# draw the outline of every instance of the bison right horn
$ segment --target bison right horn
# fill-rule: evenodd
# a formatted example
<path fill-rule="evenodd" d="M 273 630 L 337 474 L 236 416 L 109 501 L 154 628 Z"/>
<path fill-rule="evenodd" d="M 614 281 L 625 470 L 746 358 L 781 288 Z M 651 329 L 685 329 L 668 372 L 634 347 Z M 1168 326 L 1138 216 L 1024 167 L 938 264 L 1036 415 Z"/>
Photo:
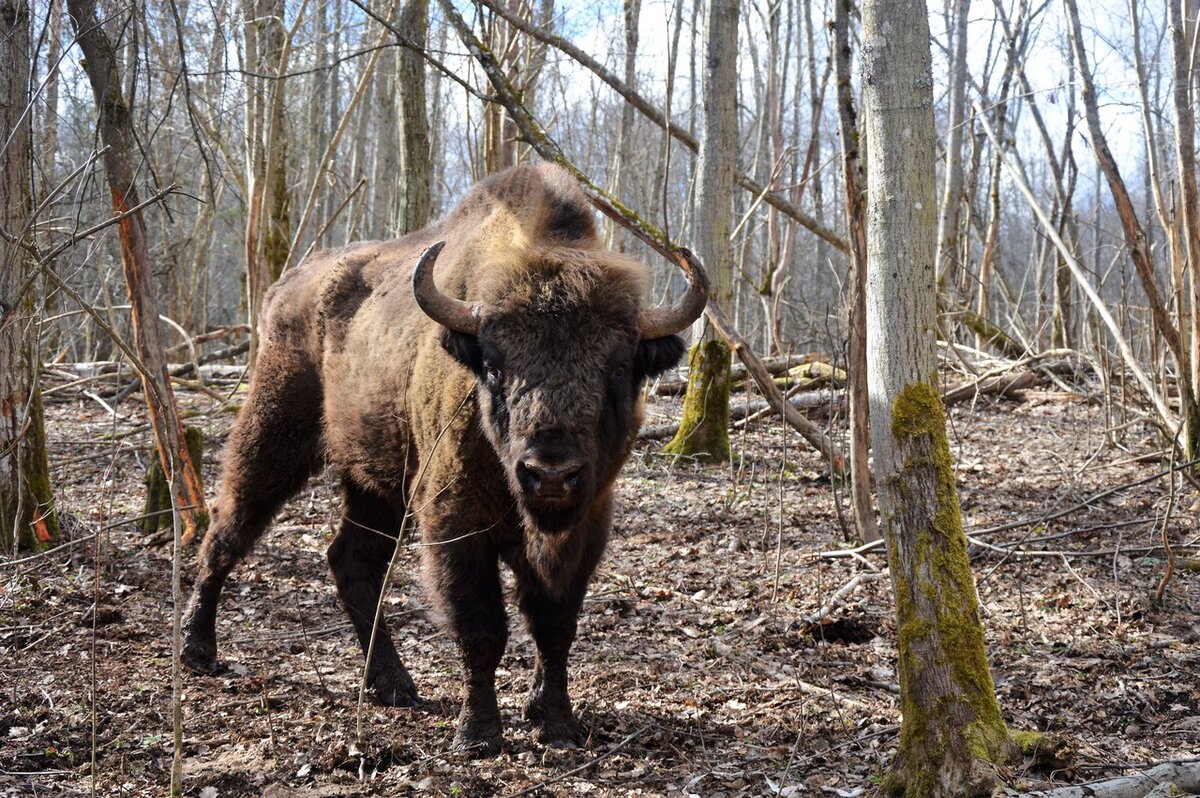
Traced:
<path fill-rule="evenodd" d="M 681 247 L 674 254 L 689 284 L 687 292 L 676 304 L 666 307 L 643 308 L 639 317 L 640 336 L 644 341 L 669 336 L 682 331 L 700 317 L 708 301 L 708 280 L 704 269 L 689 250 Z"/>
<path fill-rule="evenodd" d="M 428 247 L 421 255 L 413 271 L 412 280 L 414 296 L 418 305 L 425 314 L 438 323 L 454 331 L 474 336 L 478 335 L 481 321 L 480 305 L 447 296 L 438 289 L 433 278 L 433 270 L 438 256 L 445 245 L 446 241 L 439 241 Z"/>

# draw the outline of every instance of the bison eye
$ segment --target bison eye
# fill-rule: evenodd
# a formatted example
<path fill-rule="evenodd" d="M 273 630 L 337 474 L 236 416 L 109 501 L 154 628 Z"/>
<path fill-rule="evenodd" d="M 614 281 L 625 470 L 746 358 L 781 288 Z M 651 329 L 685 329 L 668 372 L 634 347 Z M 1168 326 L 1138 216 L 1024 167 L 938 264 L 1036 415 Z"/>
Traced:
<path fill-rule="evenodd" d="M 614 368 L 612 372 L 612 377 L 617 380 L 621 379 L 626 375 L 627 371 L 627 366 L 623 364 Z"/>

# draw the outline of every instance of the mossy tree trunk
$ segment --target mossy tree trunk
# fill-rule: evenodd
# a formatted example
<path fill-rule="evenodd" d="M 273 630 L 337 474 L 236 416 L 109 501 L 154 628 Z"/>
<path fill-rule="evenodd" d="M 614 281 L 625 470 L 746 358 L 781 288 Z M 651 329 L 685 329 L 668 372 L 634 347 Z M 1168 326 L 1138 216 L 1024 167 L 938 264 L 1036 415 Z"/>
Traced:
<path fill-rule="evenodd" d="M 705 0 L 705 58 L 702 123 L 696 193 L 699 255 L 714 279 L 715 300 L 724 307 L 729 307 L 732 293 L 732 251 L 729 238 L 732 227 L 732 200 L 736 162 L 737 124 L 737 84 L 738 0 Z M 693 457 L 705 462 L 723 462 L 729 460 L 729 384 L 730 350 L 717 338 L 706 321 L 704 335 L 689 357 L 690 372 L 680 429 L 662 451 L 666 453 Z"/>
<path fill-rule="evenodd" d="M 701 462 L 712 463 L 727 462 L 730 458 L 730 447 L 728 431 L 730 419 L 729 403 L 731 354 L 727 346 L 719 339 L 703 340 L 692 347 L 688 359 L 689 375 L 679 430 L 671 441 L 661 450 L 668 454 L 693 457 Z"/>
<path fill-rule="evenodd" d="M 0 0 L 0 140 L 7 144 L 0 147 L 0 229 L 18 240 L 0 242 L 0 397 L 0 551 L 40 547 L 59 536 L 48 469 L 41 398 L 37 382 L 39 364 L 36 354 L 35 304 L 33 291 L 17 296 L 35 267 L 17 241 L 30 231 L 32 143 L 30 115 L 25 113 L 30 97 L 30 7 L 26 0 Z"/>
<path fill-rule="evenodd" d="M 995 766 L 1010 758 L 1013 748 L 997 702 L 986 657 L 978 601 L 966 551 L 943 410 L 936 386 L 936 211 L 934 180 L 935 145 L 929 35 L 925 4 L 919 0 L 866 0 L 863 5 L 863 100 L 869 145 L 867 156 L 867 239 L 868 270 L 867 313 L 869 395 L 877 489 L 897 611 L 902 720 L 899 748 L 884 788 L 889 795 L 927 798 L 988 794 L 996 779 Z"/>

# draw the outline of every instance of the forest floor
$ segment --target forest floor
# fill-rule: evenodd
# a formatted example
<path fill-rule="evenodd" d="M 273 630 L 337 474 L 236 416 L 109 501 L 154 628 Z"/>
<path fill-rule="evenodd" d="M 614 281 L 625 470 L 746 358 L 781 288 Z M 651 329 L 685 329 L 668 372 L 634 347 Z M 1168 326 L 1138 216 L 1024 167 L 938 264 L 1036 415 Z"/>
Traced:
<path fill-rule="evenodd" d="M 361 656 L 340 608 L 324 559 L 337 503 L 331 474 L 315 478 L 231 579 L 222 602 L 218 632 L 226 672 L 217 676 L 184 675 L 184 788 L 189 796 L 629 796 L 872 796 L 898 741 L 895 629 L 883 554 L 821 556 L 846 546 L 825 464 L 773 419 L 735 435 L 736 465 L 704 469 L 656 457 L 657 442 L 639 444 L 619 483 L 619 507 L 610 548 L 592 583 L 572 659 L 572 696 L 589 739 L 582 750 L 547 750 L 534 741 L 519 712 L 532 672 L 532 643 L 517 621 L 497 679 L 507 746 L 497 758 L 472 762 L 449 753 L 461 689 L 452 642 L 427 618 L 410 548 L 405 549 L 386 606 L 399 644 L 425 701 L 418 710 L 365 706 L 361 718 L 367 743 L 355 744 Z M 974 561 L 999 701 L 1011 729 L 1048 731 L 1054 743 L 1004 772 L 1014 789 L 1085 781 L 1200 753 L 1200 573 L 1181 566 L 1197 555 L 1197 492 L 1185 485 L 1174 495 L 1155 436 L 1139 423 L 1125 425 L 1112 445 L 1104 404 L 1037 389 L 1018 401 L 986 399 L 952 408 L 951 433 L 965 524 L 979 543 Z M 120 521 L 142 513 L 146 437 L 135 400 L 124 401 L 115 420 L 93 400 L 77 397 L 47 405 L 53 476 L 75 545 L 0 568 L 0 796 L 167 795 L 171 757 L 171 551 Z M 212 412 L 197 419 L 206 432 L 205 478 L 211 486 L 231 415 Z M 1159 610 L 1149 598 L 1164 572 L 1163 523 L 1181 560 Z M 676 405 L 660 398 L 651 403 L 647 425 L 669 419 Z M 184 393 L 185 405 L 206 412 L 217 404 L 204 394 Z M 1052 520 L 1038 520 L 1104 491 L 1111 492 Z M 185 584 L 194 572 L 194 546 L 184 554 Z M 858 579 L 843 601 L 833 594 Z M 107 524 L 98 547 L 90 533 Z"/>

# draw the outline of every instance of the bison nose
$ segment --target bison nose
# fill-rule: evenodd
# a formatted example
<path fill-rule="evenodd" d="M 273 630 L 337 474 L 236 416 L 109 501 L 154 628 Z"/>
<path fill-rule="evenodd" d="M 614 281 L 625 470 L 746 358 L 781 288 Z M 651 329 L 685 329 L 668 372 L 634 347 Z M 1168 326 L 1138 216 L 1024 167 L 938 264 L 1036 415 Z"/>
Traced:
<path fill-rule="evenodd" d="M 583 464 L 574 460 L 551 464 L 534 460 L 521 460 L 517 466 L 517 478 L 524 492 L 528 495 L 544 499 L 558 499 L 565 498 L 578 489 L 582 481 Z"/>

